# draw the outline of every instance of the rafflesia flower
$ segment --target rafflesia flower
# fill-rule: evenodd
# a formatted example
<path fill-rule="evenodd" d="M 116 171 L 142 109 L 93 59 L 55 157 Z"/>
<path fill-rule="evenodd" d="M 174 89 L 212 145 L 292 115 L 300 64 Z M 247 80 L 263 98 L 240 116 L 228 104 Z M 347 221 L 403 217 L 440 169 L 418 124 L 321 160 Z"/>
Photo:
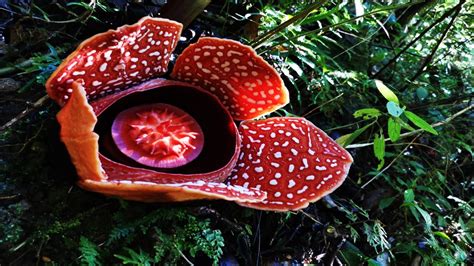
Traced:
<path fill-rule="evenodd" d="M 226 199 L 251 208 L 280 211 L 300 209 L 333 191 L 345 180 L 352 160 L 351 155 L 305 118 L 282 117 L 254 120 L 287 104 L 289 100 L 288 92 L 277 72 L 250 48 L 235 41 L 215 38 L 203 38 L 186 48 L 178 58 L 171 74 L 172 81 L 155 78 L 166 73 L 171 54 L 178 42 L 182 28 L 180 23 L 164 19 L 145 17 L 137 23 L 96 35 L 83 42 L 72 54 L 68 56 L 49 79 L 46 85 L 49 96 L 63 106 L 57 117 L 61 127 L 60 134 L 80 178 L 78 185 L 85 189 L 127 199 L 148 202 L 168 202 L 204 199 Z"/>

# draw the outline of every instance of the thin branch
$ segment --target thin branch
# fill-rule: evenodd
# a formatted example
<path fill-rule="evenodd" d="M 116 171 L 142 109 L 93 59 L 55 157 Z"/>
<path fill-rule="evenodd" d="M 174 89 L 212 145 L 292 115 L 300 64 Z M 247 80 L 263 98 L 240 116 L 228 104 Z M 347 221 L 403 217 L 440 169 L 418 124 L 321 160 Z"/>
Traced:
<path fill-rule="evenodd" d="M 352 50 L 356 47 L 366 42 L 367 42 L 382 29 L 385 31 L 384 25 L 388 22 L 389 18 L 389 17 L 382 23 L 380 23 L 372 14 L 371 18 L 375 20 L 380 27 L 371 34 L 368 36 L 364 38 L 360 38 L 363 39 L 359 42 L 346 49 L 333 57 L 333 59 L 335 59 L 344 54 Z"/>
<path fill-rule="evenodd" d="M 472 98 L 474 98 L 474 92 L 471 93 L 459 95 L 455 95 L 450 97 L 440 99 L 433 101 L 426 102 L 422 104 L 418 103 L 407 105 L 408 110 L 418 110 L 431 106 L 449 105 L 455 102 L 460 100 L 464 100 Z"/>
<path fill-rule="evenodd" d="M 363 15 L 358 16 L 336 23 L 322 27 L 318 29 L 312 30 L 308 30 L 300 33 L 290 38 L 286 38 L 285 40 L 278 42 L 266 48 L 266 50 L 270 50 L 278 46 L 289 42 L 294 41 L 303 36 L 307 36 L 313 34 L 318 34 L 318 36 L 322 35 L 330 30 L 337 28 L 351 22 L 358 20 L 358 19 L 367 17 L 380 12 L 388 11 L 408 6 L 415 4 L 420 2 L 415 2 L 413 3 L 397 5 L 382 7 L 376 10 L 368 12 Z"/>
<path fill-rule="evenodd" d="M 405 146 L 405 147 L 390 163 L 378 173 L 363 185 L 362 184 L 361 189 L 363 189 L 373 181 L 381 175 L 394 164 L 397 159 L 410 147 L 421 134 L 420 132 L 409 144 Z"/>
<path fill-rule="evenodd" d="M 449 23 L 445 28 L 445 29 L 442 34 L 442 35 L 439 39 L 436 44 L 432 49 L 429 55 L 424 59 L 422 64 L 416 73 L 410 80 L 416 80 L 425 70 L 425 69 L 431 61 L 432 61 L 435 54 L 441 44 L 454 24 L 454 22 L 459 14 L 462 8 L 462 4 L 457 6 L 458 7 L 456 11 L 453 15 Z M 403 89 L 400 91 L 404 91 L 408 85 L 405 85 Z M 463 1 L 459 2 L 463 4 Z"/>
<path fill-rule="evenodd" d="M 451 9 L 445 12 L 441 17 L 434 21 L 431 25 L 426 28 L 416 37 L 411 41 L 399 52 L 387 63 L 376 73 L 372 75 L 372 77 L 376 77 L 379 75 L 388 67 L 393 63 L 397 61 L 400 56 L 414 44 L 419 40 L 429 31 L 456 11 L 463 3 L 463 1 L 460 2 L 460 3 Z"/>
<path fill-rule="evenodd" d="M 32 106 L 24 110 L 12 119 L 0 127 L 0 131 L 3 131 L 16 123 L 24 117 L 33 111 L 39 108 L 45 104 L 49 98 L 48 95 L 45 95 L 32 104 Z"/>
<path fill-rule="evenodd" d="M 309 111 L 302 115 L 302 117 L 307 117 L 311 114 L 318 109 L 319 109 L 323 106 L 328 104 L 336 100 L 345 94 L 343 93 L 342 93 L 328 101 L 323 103 L 318 106 L 313 108 Z"/>
<path fill-rule="evenodd" d="M 257 37 L 251 44 L 254 48 L 257 48 L 267 40 L 280 31 L 286 28 L 292 24 L 295 23 L 301 19 L 302 19 L 309 15 L 312 11 L 321 7 L 326 1 L 326 0 L 310 5 L 307 9 L 306 7 L 303 11 L 284 22 L 273 29 Z"/>
<path fill-rule="evenodd" d="M 442 126 L 449 123 L 456 118 L 461 115 L 473 109 L 474 109 L 474 104 L 472 104 L 456 113 L 445 120 L 437 123 L 431 124 L 432 127 L 437 127 Z M 358 144 L 352 144 L 345 147 L 347 149 L 352 149 L 366 147 L 371 146 L 374 144 L 372 143 L 360 143 Z M 401 134 L 400 138 L 411 136 L 416 134 L 421 133 L 425 130 L 422 129 L 418 129 L 413 131 Z M 390 141 L 390 138 L 386 138 L 385 141 Z"/>
<path fill-rule="evenodd" d="M 178 247 L 175 243 L 174 245 L 175 247 L 182 258 L 190 265 L 194 265 L 185 255 Z"/>

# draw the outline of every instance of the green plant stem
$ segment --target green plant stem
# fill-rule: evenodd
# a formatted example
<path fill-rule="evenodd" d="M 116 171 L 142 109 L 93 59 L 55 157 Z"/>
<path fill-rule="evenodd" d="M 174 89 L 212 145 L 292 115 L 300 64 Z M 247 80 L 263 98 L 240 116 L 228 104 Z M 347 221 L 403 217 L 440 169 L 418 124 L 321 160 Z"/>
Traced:
<path fill-rule="evenodd" d="M 344 93 L 342 93 L 328 101 L 325 102 L 313 108 L 309 111 L 302 115 L 302 117 L 307 117 L 323 106 L 328 104 L 331 103 L 331 102 L 336 100 L 344 95 Z"/>
<path fill-rule="evenodd" d="M 389 164 L 373 177 L 363 185 L 362 184 L 361 189 L 363 189 L 376 179 L 381 175 L 395 163 L 403 154 L 418 138 L 423 133 L 419 132 L 419 134 L 407 145 L 405 147 Z"/>
<path fill-rule="evenodd" d="M 456 118 L 461 115 L 473 109 L 474 109 L 474 104 L 472 104 L 467 107 L 463 109 L 446 119 L 446 120 L 432 124 L 430 125 L 433 127 L 438 127 L 449 123 Z M 364 143 L 352 144 L 345 147 L 346 149 L 350 149 L 361 148 L 371 146 L 373 145 L 372 141 L 371 143 Z M 402 138 L 414 135 L 420 133 L 424 132 L 424 130 L 422 129 L 418 129 L 416 130 L 401 134 L 399 138 Z M 386 138 L 385 141 L 390 141 L 390 138 Z"/>

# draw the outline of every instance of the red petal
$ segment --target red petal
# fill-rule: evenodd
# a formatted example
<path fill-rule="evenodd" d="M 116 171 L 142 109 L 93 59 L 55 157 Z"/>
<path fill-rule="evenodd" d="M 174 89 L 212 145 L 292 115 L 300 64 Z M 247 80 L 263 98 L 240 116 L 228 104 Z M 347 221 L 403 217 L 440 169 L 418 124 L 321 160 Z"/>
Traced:
<path fill-rule="evenodd" d="M 241 203 L 258 202 L 262 201 L 265 197 L 267 193 L 254 189 L 247 189 L 240 186 L 230 186 L 223 183 L 207 183 L 203 181 L 189 182 L 177 184 L 161 184 L 139 181 L 108 181 L 100 182 L 92 180 L 80 180 L 79 185 L 85 189 L 120 198 L 145 202 L 176 202 L 193 200 L 212 199 L 222 199 Z"/>
<path fill-rule="evenodd" d="M 242 144 L 241 153 L 233 176 L 230 180 L 231 185 L 239 185 L 249 188 L 255 188 L 267 192 L 267 199 L 259 203 L 246 203 L 241 205 L 259 209 L 279 211 L 295 210 L 300 209 L 330 193 L 340 186 L 346 177 L 352 162 L 351 155 L 330 138 L 321 130 L 304 118 L 272 118 L 258 121 L 244 121 L 239 128 L 242 138 Z"/>
<path fill-rule="evenodd" d="M 279 75 L 262 57 L 258 56 L 252 48 L 235 41 L 223 39 L 206 37 L 200 38 L 198 42 L 186 48 L 177 60 L 171 76 L 176 79 L 186 81 L 204 88 L 216 95 L 227 108 L 235 119 L 240 120 L 252 119 L 273 111 L 287 104 L 289 100 L 288 92 Z"/>
<path fill-rule="evenodd" d="M 174 21 L 158 18 L 145 17 L 135 24 L 122 26 L 116 30 L 112 30 L 93 36 L 81 43 L 75 51 L 67 57 L 48 80 L 46 86 L 49 96 L 61 105 L 67 101 L 72 91 L 71 85 L 74 80 L 82 79 L 88 96 L 102 94 L 126 87 L 165 73 L 170 59 L 170 55 L 177 43 L 181 33 L 182 25 Z"/>
<path fill-rule="evenodd" d="M 73 90 L 71 99 L 61 110 L 57 115 L 58 122 L 61 126 L 60 137 L 68 150 L 72 161 L 75 166 L 79 176 L 94 180 L 101 180 L 105 177 L 99 161 L 98 154 L 99 150 L 98 143 L 99 136 L 93 132 L 97 119 L 91 107 L 87 101 L 84 89 L 79 83 L 75 82 L 72 84 Z"/>

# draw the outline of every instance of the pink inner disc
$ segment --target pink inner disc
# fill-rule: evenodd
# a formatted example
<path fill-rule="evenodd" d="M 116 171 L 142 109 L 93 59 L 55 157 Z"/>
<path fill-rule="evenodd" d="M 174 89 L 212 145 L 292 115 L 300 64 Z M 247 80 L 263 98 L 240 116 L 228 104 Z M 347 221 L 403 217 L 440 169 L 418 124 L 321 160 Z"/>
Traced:
<path fill-rule="evenodd" d="M 184 111 L 172 105 L 160 103 L 136 106 L 125 110 L 119 113 L 112 124 L 112 137 L 119 150 L 125 155 L 137 162 L 144 165 L 159 168 L 175 168 L 186 164 L 197 158 L 202 150 L 204 143 L 204 136 L 201 128 L 195 119 Z"/>

